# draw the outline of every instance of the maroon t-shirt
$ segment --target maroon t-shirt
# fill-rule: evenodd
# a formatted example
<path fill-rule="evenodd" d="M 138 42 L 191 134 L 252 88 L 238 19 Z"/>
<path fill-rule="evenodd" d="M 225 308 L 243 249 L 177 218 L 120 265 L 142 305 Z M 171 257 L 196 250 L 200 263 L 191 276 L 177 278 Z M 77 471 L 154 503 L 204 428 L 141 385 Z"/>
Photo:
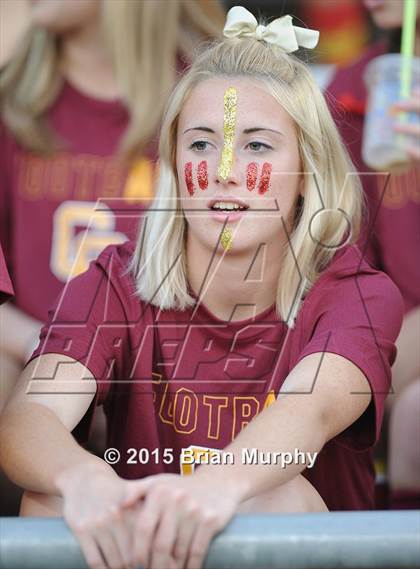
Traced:
<path fill-rule="evenodd" d="M 7 300 L 13 295 L 13 288 L 9 276 L 4 258 L 2 248 L 0 244 L 0 304 L 4 303 Z"/>
<path fill-rule="evenodd" d="M 368 217 L 365 221 L 359 245 L 371 263 L 388 274 L 398 286 L 403 296 L 406 312 L 420 304 L 420 265 L 419 261 L 420 239 L 420 167 L 416 167 L 404 174 L 374 174 L 362 160 L 361 149 L 367 94 L 363 77 L 367 64 L 374 58 L 386 53 L 386 43 L 379 43 L 366 52 L 362 58 L 351 66 L 338 70 L 326 92 L 327 100 L 342 137 L 359 172 L 367 173 L 361 176 L 368 206 Z"/>
<path fill-rule="evenodd" d="M 114 468 L 121 477 L 132 479 L 162 472 L 187 473 L 190 469 L 180 463 L 181 450 L 187 448 L 224 449 L 264 406 L 271 404 L 289 373 L 303 357 L 313 353 L 331 352 L 341 355 L 358 366 L 368 379 L 374 399 L 361 418 L 345 431 L 325 445 L 312 469 L 304 472 L 331 509 L 368 509 L 373 507 L 374 475 L 370 451 L 380 432 L 385 398 L 390 386 L 390 368 L 396 353 L 394 342 L 400 330 L 403 306 L 400 293 L 389 278 L 362 261 L 360 252 L 356 246 L 348 246 L 337 252 L 333 260 L 304 299 L 294 329 L 289 329 L 276 315 L 274 306 L 254 318 L 243 321 L 225 322 L 214 316 L 202 304 L 195 310 L 160 310 L 136 297 L 133 275 L 126 268 L 133 251 L 133 243 L 108 247 L 85 273 L 68 283 L 42 332 L 40 344 L 32 357 L 45 353 L 63 354 L 82 362 L 97 380 L 97 394 L 90 410 L 75 431 L 79 440 L 84 441 L 94 405 L 104 405 L 108 423 L 107 446 L 120 449 L 122 459 Z M 127 464 L 135 448 L 151 452 L 159 448 L 160 456 L 142 454 L 142 464 Z M 173 463 L 165 464 L 163 454 L 166 449 L 173 449 Z"/>
<path fill-rule="evenodd" d="M 19 146 L 4 126 L 0 126 L 0 239 L 16 295 L 13 302 L 21 309 L 35 318 L 45 322 L 51 303 L 69 278 L 86 270 L 90 261 L 96 258 L 106 245 L 123 242 L 136 236 L 138 209 L 144 209 L 147 203 L 140 198 L 151 198 L 154 151 L 152 145 L 146 155 L 140 156 L 129 170 L 117 155 L 118 147 L 128 123 L 128 113 L 120 101 L 100 101 L 85 95 L 66 82 L 46 118 L 60 142 L 60 150 L 47 157 L 30 153 Z"/>

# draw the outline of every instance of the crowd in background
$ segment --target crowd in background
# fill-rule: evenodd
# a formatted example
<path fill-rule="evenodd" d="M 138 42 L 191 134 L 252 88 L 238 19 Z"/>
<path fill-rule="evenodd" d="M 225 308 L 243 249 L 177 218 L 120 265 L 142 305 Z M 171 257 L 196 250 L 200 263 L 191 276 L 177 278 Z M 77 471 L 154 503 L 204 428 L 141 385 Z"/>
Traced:
<path fill-rule="evenodd" d="M 273 0 L 244 0 L 241 4 L 253 13 L 262 15 L 268 19 L 276 18 L 280 14 L 293 14 L 295 18 L 300 20 L 320 31 L 320 40 L 316 50 L 310 55 L 316 64 L 323 64 L 342 65 L 350 62 L 361 54 L 367 43 L 374 41 L 384 33 L 374 25 L 367 10 L 360 0 L 319 0 L 315 1 L 307 0 L 282 0 L 278 2 Z M 29 3 L 24 1 L 2 0 L 0 4 L 0 64 L 6 61 L 15 44 L 24 32 L 29 24 Z M 236 3 L 231 0 L 224 0 L 222 4 L 226 11 Z"/>

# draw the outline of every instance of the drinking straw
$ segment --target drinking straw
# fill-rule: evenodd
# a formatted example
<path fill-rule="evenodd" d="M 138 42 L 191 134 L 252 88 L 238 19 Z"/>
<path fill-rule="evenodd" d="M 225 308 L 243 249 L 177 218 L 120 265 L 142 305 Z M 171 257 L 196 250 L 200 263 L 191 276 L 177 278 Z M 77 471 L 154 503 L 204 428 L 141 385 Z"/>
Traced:
<path fill-rule="evenodd" d="M 401 46 L 402 64 L 400 84 L 400 94 L 402 98 L 407 98 L 410 96 L 411 88 L 412 63 L 414 52 L 416 17 L 416 0 L 404 0 L 403 26 L 402 31 Z"/>

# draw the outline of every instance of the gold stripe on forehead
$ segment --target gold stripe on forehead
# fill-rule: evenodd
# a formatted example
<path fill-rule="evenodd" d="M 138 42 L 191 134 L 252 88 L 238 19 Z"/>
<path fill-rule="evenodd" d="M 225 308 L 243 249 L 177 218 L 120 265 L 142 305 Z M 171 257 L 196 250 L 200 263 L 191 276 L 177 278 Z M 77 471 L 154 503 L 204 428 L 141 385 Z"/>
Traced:
<path fill-rule="evenodd" d="M 224 141 L 221 159 L 218 169 L 218 174 L 222 179 L 226 180 L 230 173 L 233 163 L 233 148 L 235 133 L 237 102 L 237 92 L 235 87 L 229 87 L 224 94 L 224 123 L 223 125 Z"/>

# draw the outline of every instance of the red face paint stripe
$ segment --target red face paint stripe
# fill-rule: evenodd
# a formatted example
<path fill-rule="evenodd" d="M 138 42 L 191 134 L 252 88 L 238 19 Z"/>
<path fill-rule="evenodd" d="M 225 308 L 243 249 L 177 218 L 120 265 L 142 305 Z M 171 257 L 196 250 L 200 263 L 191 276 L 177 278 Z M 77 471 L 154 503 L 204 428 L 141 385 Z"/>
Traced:
<path fill-rule="evenodd" d="M 201 190 L 206 190 L 208 187 L 208 178 L 207 165 L 207 161 L 201 161 L 198 166 L 197 173 L 197 177 L 199 186 Z"/>
<path fill-rule="evenodd" d="M 269 163 L 264 163 L 262 168 L 262 172 L 258 188 L 258 193 L 263 194 L 267 192 L 269 188 L 272 165 Z"/>
<path fill-rule="evenodd" d="M 185 164 L 184 169 L 184 174 L 186 186 L 188 191 L 191 196 L 193 195 L 195 190 L 192 175 L 192 162 L 189 162 Z"/>
<path fill-rule="evenodd" d="M 247 189 L 252 192 L 255 188 L 257 179 L 258 171 L 258 167 L 257 163 L 253 162 L 249 164 L 248 163 L 247 172 Z"/>

